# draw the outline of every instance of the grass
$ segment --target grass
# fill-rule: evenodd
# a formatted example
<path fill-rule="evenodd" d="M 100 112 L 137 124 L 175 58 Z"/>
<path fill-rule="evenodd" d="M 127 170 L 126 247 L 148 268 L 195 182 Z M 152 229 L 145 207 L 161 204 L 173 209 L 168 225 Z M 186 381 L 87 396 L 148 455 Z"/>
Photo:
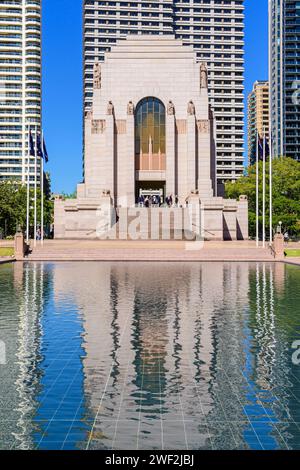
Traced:
<path fill-rule="evenodd" d="M 0 247 L 0 257 L 4 257 L 13 256 L 14 254 L 14 248 L 10 247 Z"/>
<path fill-rule="evenodd" d="M 286 256 L 289 257 L 299 257 L 300 259 L 300 249 L 286 249 L 285 252 Z"/>

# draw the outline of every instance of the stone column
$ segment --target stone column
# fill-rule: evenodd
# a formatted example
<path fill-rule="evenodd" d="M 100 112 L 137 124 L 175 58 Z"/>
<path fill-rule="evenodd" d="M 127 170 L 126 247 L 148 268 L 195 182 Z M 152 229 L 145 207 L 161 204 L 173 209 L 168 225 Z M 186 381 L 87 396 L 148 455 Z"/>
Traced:
<path fill-rule="evenodd" d="M 126 203 L 129 208 L 135 204 L 135 178 L 136 180 L 135 171 L 135 125 L 134 114 L 127 114 L 126 133 L 127 150 L 126 167 L 124 173 L 126 184 L 126 194 L 122 195 L 121 193 L 119 196 L 126 196 L 127 201 Z"/>
<path fill-rule="evenodd" d="M 274 237 L 273 247 L 275 256 L 275 258 L 280 259 L 284 259 L 284 238 L 283 234 L 281 234 L 277 233 Z"/>
<path fill-rule="evenodd" d="M 18 262 L 18 260 L 22 260 L 24 259 L 26 248 L 25 250 L 24 236 L 21 230 L 20 231 L 19 229 L 15 235 L 14 252 L 15 250 L 15 258 Z"/>
<path fill-rule="evenodd" d="M 187 119 L 187 192 L 189 193 L 196 189 L 196 123 L 194 114 L 188 114 Z"/>
<path fill-rule="evenodd" d="M 106 117 L 106 126 L 105 135 L 106 141 L 105 145 L 106 150 L 105 155 L 106 159 L 104 165 L 104 170 L 103 181 L 105 181 L 105 186 L 101 189 L 105 190 L 109 190 L 112 198 L 115 203 L 115 167 L 114 134 L 114 125 L 115 127 L 114 119 L 114 115 L 109 113 Z"/>
<path fill-rule="evenodd" d="M 200 198 L 203 199 L 211 198 L 213 195 L 213 191 L 211 177 L 211 161 L 210 122 L 209 120 L 197 120 L 198 144 L 198 180 L 197 185 L 199 192 Z"/>
<path fill-rule="evenodd" d="M 175 169 L 176 165 L 175 144 L 175 114 L 167 114 L 166 119 L 166 195 L 172 194 L 174 199 L 176 189 L 175 178 L 176 180 Z"/>
<path fill-rule="evenodd" d="M 240 240 L 248 240 L 249 238 L 249 232 L 248 211 L 248 199 L 246 195 L 241 195 L 238 202 L 237 207 L 238 207 L 237 214 L 237 238 Z"/>

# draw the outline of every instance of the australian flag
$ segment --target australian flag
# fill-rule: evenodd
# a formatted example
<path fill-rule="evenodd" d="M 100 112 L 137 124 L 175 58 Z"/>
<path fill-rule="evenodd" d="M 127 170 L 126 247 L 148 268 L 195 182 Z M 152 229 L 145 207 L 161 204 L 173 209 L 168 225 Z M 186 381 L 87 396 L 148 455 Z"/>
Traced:
<path fill-rule="evenodd" d="M 49 159 L 48 160 L 48 155 L 46 147 L 44 138 L 43 137 L 43 142 L 41 142 L 41 135 L 39 134 L 37 134 L 37 155 L 42 158 L 46 160 L 44 161 L 47 163 Z"/>

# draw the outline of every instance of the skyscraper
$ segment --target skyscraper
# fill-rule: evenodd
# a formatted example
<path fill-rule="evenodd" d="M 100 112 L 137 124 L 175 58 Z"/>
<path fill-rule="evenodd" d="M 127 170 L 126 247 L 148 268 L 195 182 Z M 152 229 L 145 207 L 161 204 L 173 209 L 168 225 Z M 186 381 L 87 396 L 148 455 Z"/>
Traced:
<path fill-rule="evenodd" d="M 95 60 L 104 61 L 104 55 L 118 39 L 124 38 L 130 34 L 174 35 L 183 40 L 183 44 L 192 45 L 197 53 L 198 60 L 207 62 L 209 74 L 209 90 L 210 100 L 216 119 L 217 165 L 218 181 L 233 180 L 243 174 L 243 122 L 244 116 L 243 103 L 244 55 L 244 9 L 243 0 L 204 0 L 200 1 L 188 0 L 152 0 L 116 1 L 84 0 L 84 107 L 86 111 L 92 102 L 93 68 Z"/>
<path fill-rule="evenodd" d="M 256 160 L 256 150 L 257 132 L 262 139 L 264 133 L 269 139 L 269 88 L 268 81 L 255 81 L 253 88 L 248 97 L 248 159 L 249 163 L 254 164 Z"/>
<path fill-rule="evenodd" d="M 270 73 L 271 119 L 273 149 L 274 157 L 283 155 L 300 160 L 300 56 L 299 52 L 300 42 L 300 1 L 290 0 L 269 0 L 269 21 Z"/>
<path fill-rule="evenodd" d="M 29 124 L 34 131 L 36 125 L 40 131 L 41 123 L 41 0 L 1 0 L 0 5 L 0 180 L 11 179 L 22 182 L 27 182 L 28 154 L 28 132 Z M 34 183 L 34 158 L 30 159 L 30 181 Z"/>

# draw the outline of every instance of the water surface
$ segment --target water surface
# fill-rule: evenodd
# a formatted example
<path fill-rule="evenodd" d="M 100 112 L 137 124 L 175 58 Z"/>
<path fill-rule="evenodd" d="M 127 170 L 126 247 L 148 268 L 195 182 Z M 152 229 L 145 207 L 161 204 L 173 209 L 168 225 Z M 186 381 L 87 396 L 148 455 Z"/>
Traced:
<path fill-rule="evenodd" d="M 0 339 L 6 347 L 6 364 L 0 365 L 0 449 L 300 449 L 300 365 L 292 364 L 293 342 L 300 339 L 300 271 L 299 267 L 280 264 L 214 263 L 19 263 L 0 266 Z"/>

